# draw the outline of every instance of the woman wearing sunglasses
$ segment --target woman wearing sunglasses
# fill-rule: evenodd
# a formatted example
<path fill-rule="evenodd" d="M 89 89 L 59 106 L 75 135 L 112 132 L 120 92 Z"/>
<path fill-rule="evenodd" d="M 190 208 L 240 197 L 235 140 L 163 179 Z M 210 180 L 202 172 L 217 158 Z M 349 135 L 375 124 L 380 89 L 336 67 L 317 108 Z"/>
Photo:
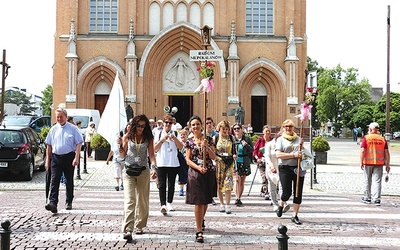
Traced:
<path fill-rule="evenodd" d="M 235 169 L 236 171 L 235 179 L 236 177 L 235 194 L 236 198 L 235 205 L 240 206 L 242 205 L 241 197 L 243 193 L 246 176 L 251 175 L 251 170 L 250 165 L 252 161 L 253 149 L 253 144 L 251 139 L 243 134 L 243 129 L 241 124 L 235 123 L 232 128 L 235 139 L 235 144 L 237 156 Z"/>
<path fill-rule="evenodd" d="M 157 175 L 158 177 L 159 199 L 160 199 L 161 207 L 160 211 L 163 215 L 167 215 L 167 211 L 174 211 L 174 208 L 172 206 L 175 188 L 175 181 L 180 167 L 178 156 L 178 150 L 183 149 L 183 144 L 178 138 L 178 133 L 172 130 L 173 118 L 172 114 L 166 114 L 163 119 L 164 123 L 164 128 L 157 134 L 155 134 L 155 141 L 154 148 L 156 153 L 156 158 L 158 165 Z M 168 183 L 168 195 L 166 195 L 167 189 L 167 181 Z"/>
<path fill-rule="evenodd" d="M 276 155 L 278 159 L 279 176 L 282 188 L 282 193 L 278 208 L 276 212 L 278 217 L 281 217 L 283 212 L 286 212 L 289 208 L 284 210 L 285 203 L 287 202 L 294 191 L 292 187 L 296 188 L 297 180 L 298 159 L 302 157 L 301 147 L 304 141 L 294 132 L 294 122 L 288 119 L 283 122 L 282 125 L 283 132 L 276 142 Z M 298 213 L 302 199 L 302 195 L 305 171 L 301 171 L 298 185 L 299 189 L 297 198 L 296 195 L 293 200 L 293 214 L 291 220 L 294 223 L 298 225 L 302 224 L 298 217 Z"/>
<path fill-rule="evenodd" d="M 143 234 L 143 228 L 147 226 L 147 223 L 149 212 L 150 177 L 155 180 L 156 176 L 156 161 L 154 153 L 153 137 L 148 118 L 144 115 L 136 115 L 131 122 L 131 127 L 127 133 L 123 136 L 122 141 L 120 145 L 119 152 L 121 158 L 125 158 L 125 170 L 123 173 L 124 193 L 124 217 L 122 225 L 122 229 L 124 233 L 123 237 L 129 242 L 132 241 L 132 232 L 136 227 L 136 234 Z M 128 174 L 128 169 L 131 169 L 136 175 L 132 175 Z M 151 164 L 151 172 L 148 164 L 148 157 L 149 157 Z"/>

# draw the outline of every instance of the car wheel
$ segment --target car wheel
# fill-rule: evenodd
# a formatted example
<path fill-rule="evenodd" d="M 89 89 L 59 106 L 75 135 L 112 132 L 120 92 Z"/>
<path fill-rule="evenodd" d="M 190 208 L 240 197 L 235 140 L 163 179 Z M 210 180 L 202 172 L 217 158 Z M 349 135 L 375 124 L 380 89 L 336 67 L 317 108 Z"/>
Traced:
<path fill-rule="evenodd" d="M 34 168 L 34 163 L 33 165 L 32 160 L 29 165 L 29 168 L 24 171 L 26 172 L 23 172 L 23 180 L 28 181 L 32 180 L 33 176 Z"/>

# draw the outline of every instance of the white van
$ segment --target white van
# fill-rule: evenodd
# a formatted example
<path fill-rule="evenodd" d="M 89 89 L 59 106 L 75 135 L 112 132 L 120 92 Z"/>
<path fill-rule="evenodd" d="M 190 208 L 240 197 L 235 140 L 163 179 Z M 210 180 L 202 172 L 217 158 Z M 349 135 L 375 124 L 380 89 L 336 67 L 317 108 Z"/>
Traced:
<path fill-rule="evenodd" d="M 81 131 L 83 136 L 84 136 L 86 132 L 86 128 L 87 128 L 90 122 L 94 122 L 96 131 L 98 127 L 100 120 L 100 114 L 98 110 L 84 109 L 66 109 L 67 113 L 68 116 L 72 116 L 74 122 L 81 121 Z"/>

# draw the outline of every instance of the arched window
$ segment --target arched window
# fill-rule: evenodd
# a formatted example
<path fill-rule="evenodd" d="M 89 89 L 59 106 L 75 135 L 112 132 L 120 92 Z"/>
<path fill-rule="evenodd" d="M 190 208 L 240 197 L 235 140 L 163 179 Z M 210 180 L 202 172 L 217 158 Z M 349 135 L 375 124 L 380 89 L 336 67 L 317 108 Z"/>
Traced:
<path fill-rule="evenodd" d="M 201 27 L 201 15 L 200 6 L 196 3 L 195 3 L 190 6 L 190 23 L 195 25 L 199 27 Z"/>
<path fill-rule="evenodd" d="M 149 24 L 149 34 L 152 35 L 156 35 L 159 31 L 160 33 L 160 16 L 161 12 L 160 7 L 157 2 L 154 2 L 150 5 L 149 10 L 149 19 L 150 17 Z"/>
<path fill-rule="evenodd" d="M 162 27 L 165 28 L 168 26 L 172 25 L 174 22 L 174 8 L 172 4 L 170 3 L 166 3 L 163 7 L 163 23 Z"/>
<path fill-rule="evenodd" d="M 176 21 L 178 22 L 183 21 L 187 21 L 187 6 L 183 3 L 179 3 L 177 7 L 176 17 Z"/>
<path fill-rule="evenodd" d="M 207 25 L 214 28 L 214 8 L 212 4 L 208 3 L 204 6 L 203 17 L 203 25 L 201 26 Z M 214 29 L 211 31 L 213 35 L 214 33 Z"/>

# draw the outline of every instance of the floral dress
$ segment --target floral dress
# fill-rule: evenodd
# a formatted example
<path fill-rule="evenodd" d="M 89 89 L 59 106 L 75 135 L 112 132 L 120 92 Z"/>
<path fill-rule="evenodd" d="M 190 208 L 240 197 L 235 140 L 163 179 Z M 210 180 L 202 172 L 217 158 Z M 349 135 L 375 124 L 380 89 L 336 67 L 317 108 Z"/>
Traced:
<path fill-rule="evenodd" d="M 188 176 L 186 196 L 186 204 L 197 205 L 206 205 L 212 203 L 212 198 L 216 196 L 216 182 L 215 167 L 208 153 L 206 153 L 206 164 L 208 171 L 204 174 L 202 174 L 198 171 L 190 167 L 188 171 Z M 190 149 L 191 153 L 191 158 L 190 160 L 197 164 L 198 160 L 203 158 L 202 151 L 200 147 L 194 142 L 194 138 L 188 138 L 185 145 L 186 148 Z M 212 145 L 212 138 L 207 137 L 209 145 Z"/>
<path fill-rule="evenodd" d="M 220 135 L 219 135 L 216 142 L 217 164 L 216 177 L 217 175 L 217 186 L 219 191 L 222 192 L 233 190 L 233 178 L 234 166 L 233 161 L 229 166 L 224 162 L 221 157 L 228 156 L 233 156 L 233 140 L 228 135 L 228 138 L 224 138 Z"/>

